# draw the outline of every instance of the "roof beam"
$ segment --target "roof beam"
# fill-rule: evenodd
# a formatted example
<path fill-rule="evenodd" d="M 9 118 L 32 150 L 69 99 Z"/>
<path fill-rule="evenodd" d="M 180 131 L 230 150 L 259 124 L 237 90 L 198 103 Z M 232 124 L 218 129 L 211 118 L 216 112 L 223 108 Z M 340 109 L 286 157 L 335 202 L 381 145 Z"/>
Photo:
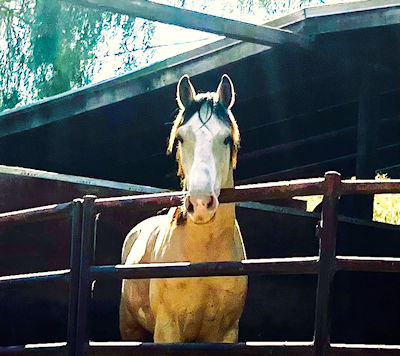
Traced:
<path fill-rule="evenodd" d="M 125 14 L 131 16 L 144 18 L 150 20 L 216 34 L 248 42 L 269 46 L 286 44 L 290 44 L 306 48 L 308 44 L 307 38 L 292 32 L 271 27 L 251 24 L 193 11 L 143 0 L 68 0 L 68 2 L 86 7 L 94 8 L 98 10 Z"/>
<path fill-rule="evenodd" d="M 193 76 L 202 74 L 238 61 L 242 59 L 270 50 L 268 47 L 248 42 L 239 42 L 226 38 L 178 55 L 140 70 L 134 71 L 114 79 L 62 93 L 26 106 L 0 112 L 0 138 L 36 128 L 110 105 L 125 100 L 171 85 L 176 85 L 183 72 L 189 73 Z M 381 21 L 372 23 L 376 26 L 384 26 L 387 21 L 385 14 L 390 10 L 395 13 L 400 11 L 398 7 L 379 8 L 371 10 L 375 4 L 381 4 L 385 0 L 373 0 L 371 1 L 354 3 L 351 14 L 347 14 L 345 5 L 336 5 L 335 10 L 336 16 L 324 16 L 318 17 L 317 9 L 313 11 L 312 18 L 306 18 L 306 11 L 302 10 L 267 23 L 273 28 L 293 26 L 299 30 L 304 29 L 307 34 L 318 35 L 320 30 L 324 33 L 328 32 L 335 33 L 354 29 L 354 24 L 343 20 L 349 18 L 349 15 L 369 19 L 372 15 Z M 64 0 L 70 3 L 79 4 L 87 3 L 89 0 Z M 389 17 L 398 25 L 400 16 Z M 369 20 L 359 27 L 364 28 Z M 325 13 L 322 6 L 319 11 Z M 396 1 L 390 0 L 390 4 Z M 310 21 L 314 22 L 311 27 Z M 364 11 L 366 7 L 368 11 Z"/>

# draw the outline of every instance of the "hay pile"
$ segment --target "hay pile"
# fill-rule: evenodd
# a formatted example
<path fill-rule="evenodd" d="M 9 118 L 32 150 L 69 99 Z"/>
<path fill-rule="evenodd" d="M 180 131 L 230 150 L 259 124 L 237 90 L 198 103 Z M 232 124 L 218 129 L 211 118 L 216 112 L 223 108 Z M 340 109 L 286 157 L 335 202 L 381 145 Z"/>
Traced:
<path fill-rule="evenodd" d="M 400 194 L 379 194 L 374 196 L 374 200 L 373 219 L 375 221 L 392 224 L 400 225 Z M 374 179 L 380 180 L 385 179 L 389 179 L 386 175 L 382 175 L 378 174 Z"/>
<path fill-rule="evenodd" d="M 400 225 L 400 194 L 378 194 L 374 196 L 373 221 L 374 221 L 397 225 Z M 315 195 L 309 196 L 295 197 L 295 199 L 303 200 L 307 201 L 307 211 L 312 212 L 315 208 L 322 200 L 323 196 L 321 195 Z M 377 180 L 388 179 L 390 178 L 385 175 L 378 174 L 375 178 Z M 355 177 L 351 178 L 355 180 Z"/>

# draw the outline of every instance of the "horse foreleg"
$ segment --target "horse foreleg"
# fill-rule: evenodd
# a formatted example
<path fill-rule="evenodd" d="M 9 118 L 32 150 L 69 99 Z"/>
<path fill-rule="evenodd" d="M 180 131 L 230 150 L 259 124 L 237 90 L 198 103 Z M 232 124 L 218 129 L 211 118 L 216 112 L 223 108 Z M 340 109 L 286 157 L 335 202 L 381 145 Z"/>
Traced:
<path fill-rule="evenodd" d="M 145 333 L 145 329 L 140 325 L 135 317 L 131 313 L 125 300 L 122 297 L 120 305 L 120 313 L 119 311 L 120 319 L 120 331 L 122 340 L 127 341 L 139 340 L 143 340 Z"/>
<path fill-rule="evenodd" d="M 239 321 L 237 321 L 232 327 L 232 328 L 227 331 L 224 336 L 222 342 L 227 343 L 236 343 L 238 340 L 238 334 L 239 324 L 238 326 Z"/>
<path fill-rule="evenodd" d="M 164 309 L 166 308 L 159 306 L 156 318 L 154 334 L 154 342 L 159 343 L 184 342 L 182 335 L 180 326 L 177 320 Z"/>
<path fill-rule="evenodd" d="M 218 327 L 211 328 L 207 328 L 207 332 L 203 331 L 197 341 L 207 343 L 236 343 L 238 340 L 238 320 L 227 330 L 222 330 Z"/>

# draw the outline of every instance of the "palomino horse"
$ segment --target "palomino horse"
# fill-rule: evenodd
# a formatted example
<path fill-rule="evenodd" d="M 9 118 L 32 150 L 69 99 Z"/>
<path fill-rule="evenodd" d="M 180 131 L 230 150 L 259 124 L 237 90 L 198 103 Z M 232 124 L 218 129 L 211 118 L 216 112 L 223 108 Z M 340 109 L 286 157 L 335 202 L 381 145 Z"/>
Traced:
<path fill-rule="evenodd" d="M 186 261 L 195 262 L 218 261 L 239 261 L 246 258 L 245 252 L 239 228 L 235 218 L 235 204 L 219 204 L 218 199 L 221 188 L 234 187 L 233 174 L 240 137 L 237 125 L 231 111 L 235 98 L 233 85 L 227 74 L 222 77 L 216 92 L 197 94 L 187 74 L 180 79 L 177 89 L 177 99 L 179 110 L 170 135 L 168 152 L 172 151 L 177 141 L 177 158 L 182 185 L 187 194 L 181 207 L 170 209 L 167 215 L 155 216 L 145 220 L 132 229 L 125 239 L 122 252 L 122 264 L 129 265 L 141 263 Z M 238 325 L 247 293 L 247 276 L 231 277 L 207 277 L 137 280 L 123 280 L 120 308 L 120 329 L 123 340 L 140 340 L 146 330 L 154 334 L 154 342 L 236 342 L 238 338 Z"/>

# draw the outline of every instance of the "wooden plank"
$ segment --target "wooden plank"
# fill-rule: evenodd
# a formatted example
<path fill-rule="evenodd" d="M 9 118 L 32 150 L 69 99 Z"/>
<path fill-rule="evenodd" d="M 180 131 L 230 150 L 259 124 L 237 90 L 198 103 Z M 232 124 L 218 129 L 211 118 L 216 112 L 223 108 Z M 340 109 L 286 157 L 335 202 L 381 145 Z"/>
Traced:
<path fill-rule="evenodd" d="M 308 218 L 315 220 L 320 218 L 320 213 L 316 212 L 307 212 L 307 211 L 295 208 L 279 206 L 255 202 L 240 202 L 235 205 L 239 208 L 245 209 L 249 209 L 261 211 L 268 213 L 277 213 L 275 214 L 294 216 Z M 383 229 L 389 231 L 393 231 L 400 232 L 400 226 L 377 222 L 369 220 L 361 219 L 340 215 L 338 215 L 338 222 L 366 227 L 369 227 L 373 229 Z"/>
<path fill-rule="evenodd" d="M 0 113 L 0 137 L 32 129 L 113 104 L 171 85 L 175 85 L 183 73 L 191 73 L 192 76 L 204 73 L 266 50 L 266 46 L 246 43 L 236 45 L 238 41 L 225 40 L 202 47 L 202 51 L 196 50 L 177 56 L 143 69 L 104 82 L 73 90 L 42 100 L 34 104 Z"/>
<path fill-rule="evenodd" d="M 275 28 L 247 23 L 206 14 L 194 11 L 156 3 L 150 1 L 136 0 L 115 0 L 111 2 L 107 0 L 68 0 L 71 2 L 82 6 L 89 7 L 99 10 L 125 14 L 131 16 L 144 18 L 150 20 L 216 34 L 248 42 L 269 46 L 288 44 L 304 47 L 308 46 L 307 41 L 303 36 L 287 31 Z"/>
<path fill-rule="evenodd" d="M 321 215 L 319 213 L 309 212 L 305 211 L 305 209 L 300 209 L 284 206 L 276 206 L 274 205 L 255 202 L 240 202 L 236 203 L 236 207 L 247 209 L 251 209 L 255 210 L 264 211 L 269 213 L 273 213 L 290 215 L 316 219 Z"/>
<path fill-rule="evenodd" d="M 284 170 L 261 175 L 244 179 L 239 179 L 236 184 L 252 184 L 274 180 L 291 178 L 300 176 L 309 175 L 308 172 L 313 171 L 323 171 L 329 169 L 330 166 L 335 165 L 341 164 L 344 162 L 353 162 L 356 157 L 356 153 L 347 155 L 327 160 L 321 162 L 317 162 Z"/>
<path fill-rule="evenodd" d="M 127 192 L 140 193 L 158 193 L 165 190 L 164 189 L 141 185 L 126 183 L 86 177 L 63 174 L 52 172 L 19 167 L 13 167 L 4 165 L 0 165 L 0 178 L 11 177 L 16 177 L 16 179 L 24 177 L 35 179 L 42 179 L 52 181 L 62 182 L 76 184 L 86 186 L 93 186 L 114 189 L 123 190 Z"/>
<path fill-rule="evenodd" d="M 176 84 L 182 74 L 186 72 L 192 75 L 197 75 L 267 50 L 265 46 L 226 38 L 172 57 L 143 69 L 126 74 L 110 80 L 76 89 L 50 97 L 24 107 L 0 112 L 0 137 L 31 129 L 105 106 L 114 103 L 150 92 L 172 84 Z M 285 17 L 271 21 L 271 26 L 278 28 L 283 28 L 304 19 L 303 12 L 298 12 L 289 17 Z M 146 77 L 146 83 L 142 86 L 142 80 Z"/>
<path fill-rule="evenodd" d="M 270 154 L 276 152 L 294 149 L 301 146 L 306 144 L 319 142 L 331 138 L 336 138 L 355 131 L 355 126 L 350 126 L 333 131 L 325 132 L 321 134 L 308 137 L 292 141 L 285 143 L 283 143 L 268 147 L 248 152 L 240 155 L 240 159 L 243 160 L 254 159 L 264 155 Z"/>
<path fill-rule="evenodd" d="M 361 7 L 357 8 L 358 7 L 351 8 L 348 12 L 330 11 L 324 12 L 324 7 L 312 9 L 306 10 L 306 22 L 305 31 L 308 35 L 330 33 L 339 31 L 359 30 L 359 29 L 393 25 L 398 24 L 400 19 L 400 3 L 396 1 L 391 5 L 374 8 L 372 5 L 365 8 Z"/>
<path fill-rule="evenodd" d="M 58 203 L 63 203 L 83 196 L 87 194 L 96 194 L 103 197 L 133 194 L 158 193 L 166 190 L 157 188 L 90 178 L 56 173 L 30 169 L 0 165 L 0 190 L 2 193 L 2 198 L 0 202 L 0 213 L 19 210 Z M 32 192 L 40 192 L 40 194 L 32 194 Z M 31 215 L 35 215 L 34 211 Z M 36 215 L 40 215 L 39 211 Z"/>
<path fill-rule="evenodd" d="M 310 18 L 328 16 L 346 14 L 369 11 L 372 10 L 380 10 L 400 6 L 400 1 L 396 0 L 369 0 L 365 1 L 357 1 L 349 2 L 338 4 L 332 4 L 323 6 L 319 6 L 311 7 L 304 9 L 305 15 L 306 18 Z"/>

